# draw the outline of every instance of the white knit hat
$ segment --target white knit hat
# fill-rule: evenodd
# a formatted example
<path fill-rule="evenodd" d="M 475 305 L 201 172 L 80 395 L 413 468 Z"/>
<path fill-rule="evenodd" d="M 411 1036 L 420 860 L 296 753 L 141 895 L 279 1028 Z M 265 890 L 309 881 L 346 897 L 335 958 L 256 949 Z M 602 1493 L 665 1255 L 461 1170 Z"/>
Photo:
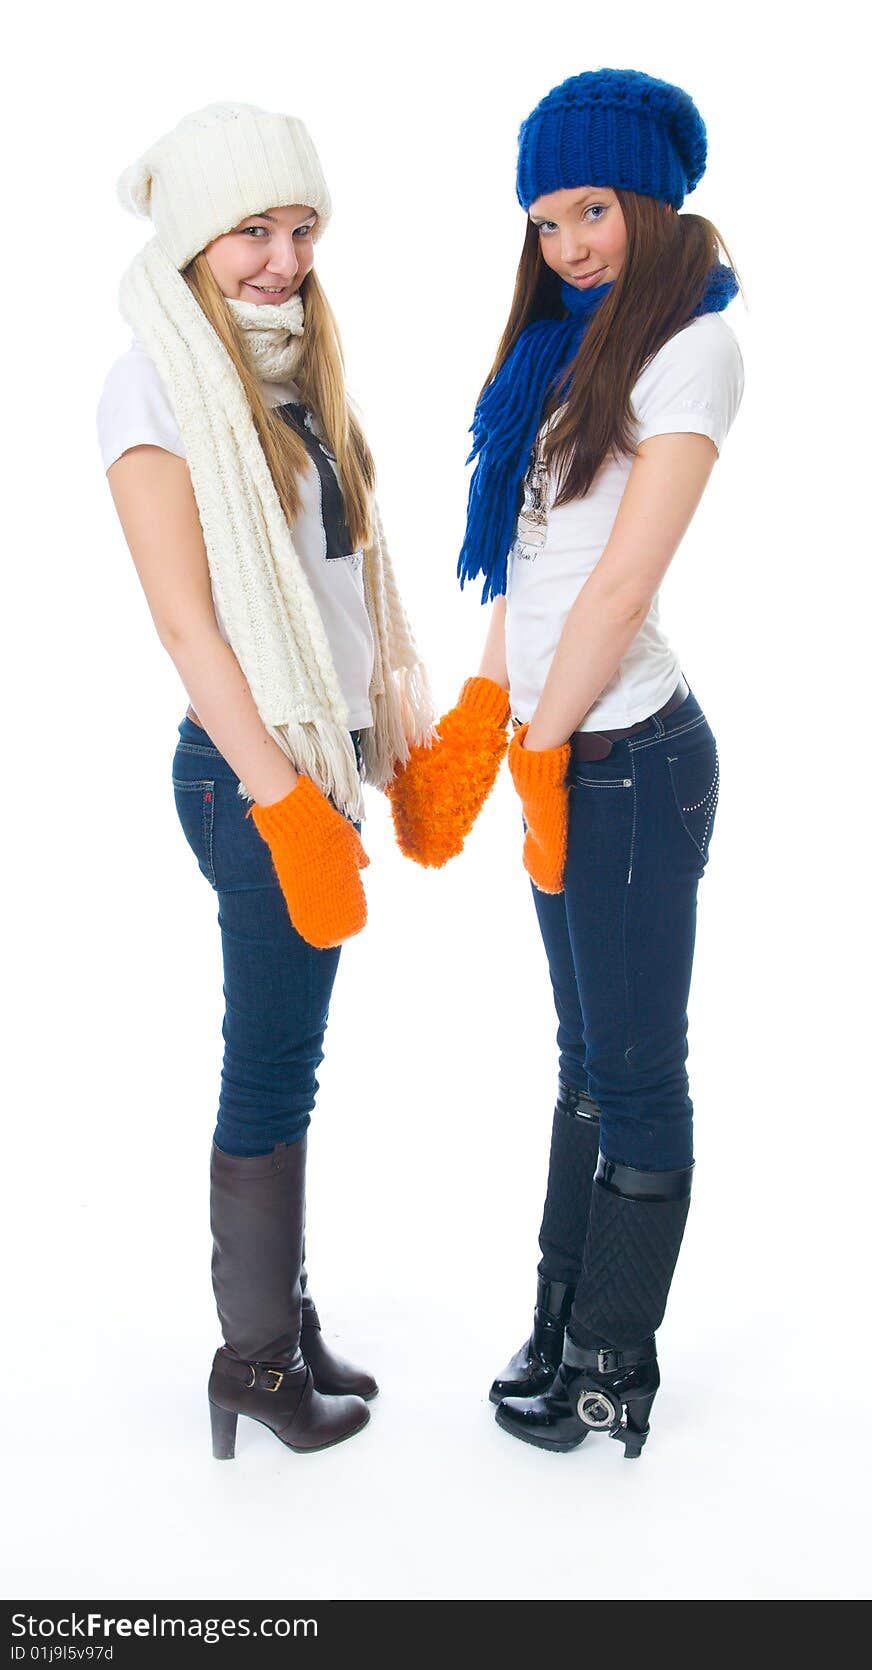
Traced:
<path fill-rule="evenodd" d="M 270 113 L 249 105 L 216 103 L 184 117 L 174 130 L 153 144 L 138 161 L 125 170 L 118 182 L 118 195 L 126 209 L 151 218 L 159 242 L 179 270 L 207 245 L 251 214 L 288 204 L 300 204 L 318 211 L 320 232 L 331 215 L 331 202 L 317 154 L 303 122 L 292 116 Z"/>

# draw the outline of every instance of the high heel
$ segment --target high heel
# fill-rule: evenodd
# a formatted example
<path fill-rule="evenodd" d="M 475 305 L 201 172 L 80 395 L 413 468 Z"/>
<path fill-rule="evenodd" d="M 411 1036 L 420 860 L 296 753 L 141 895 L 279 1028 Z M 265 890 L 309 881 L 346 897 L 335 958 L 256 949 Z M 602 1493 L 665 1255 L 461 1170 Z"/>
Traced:
<path fill-rule="evenodd" d="M 567 1336 L 565 1340 L 563 1360 L 549 1393 L 529 1399 L 507 1398 L 497 1407 L 496 1422 L 511 1435 L 536 1446 L 562 1452 L 577 1448 L 593 1432 L 604 1433 L 624 1443 L 626 1459 L 638 1458 L 649 1433 L 648 1417 L 660 1382 L 654 1337 L 633 1350 L 587 1350 L 579 1347 Z"/>
<path fill-rule="evenodd" d="M 214 1459 L 234 1459 L 238 1412 L 226 1410 L 209 1400 L 212 1440 L 212 1452 Z"/>
<path fill-rule="evenodd" d="M 649 1394 L 628 1400 L 626 1406 L 626 1422 L 621 1432 L 613 1433 L 614 1437 L 623 1438 L 625 1449 L 625 1459 L 635 1459 L 639 1457 L 650 1431 L 649 1416 L 656 1394 L 656 1390 Z"/>

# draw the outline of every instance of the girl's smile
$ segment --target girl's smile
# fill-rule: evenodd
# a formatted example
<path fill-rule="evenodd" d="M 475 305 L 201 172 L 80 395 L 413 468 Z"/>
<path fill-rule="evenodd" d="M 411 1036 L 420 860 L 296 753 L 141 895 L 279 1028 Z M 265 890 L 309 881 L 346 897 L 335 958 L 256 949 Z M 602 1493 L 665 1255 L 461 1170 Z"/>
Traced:
<path fill-rule="evenodd" d="M 581 287 L 593 286 L 597 282 L 607 282 L 604 275 L 606 270 L 604 267 L 598 267 L 594 271 L 580 272 L 570 274 L 569 281 Z"/>
<path fill-rule="evenodd" d="M 246 282 L 244 288 L 255 290 L 261 295 L 269 297 L 274 300 L 279 298 L 283 298 L 290 293 L 290 286 L 273 287 L 264 285 L 257 285 Z"/>

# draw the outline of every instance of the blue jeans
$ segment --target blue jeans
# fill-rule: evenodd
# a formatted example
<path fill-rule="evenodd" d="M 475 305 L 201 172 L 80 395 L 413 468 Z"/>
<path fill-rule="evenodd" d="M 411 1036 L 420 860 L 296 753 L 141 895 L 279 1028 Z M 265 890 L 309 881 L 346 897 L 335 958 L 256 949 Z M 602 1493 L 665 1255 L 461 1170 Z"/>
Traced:
<path fill-rule="evenodd" d="M 557 897 L 532 891 L 548 960 L 559 1024 L 557 1036 L 561 1077 L 572 1087 L 592 1095 L 601 1109 L 601 1151 L 611 1160 L 642 1169 L 674 1170 L 692 1163 L 692 1108 L 687 1079 L 687 1008 L 695 940 L 697 889 L 707 861 L 718 797 L 719 775 L 716 742 L 693 693 L 664 721 L 652 717 L 642 732 L 616 743 L 606 760 L 571 764 L 565 892 Z"/>
<path fill-rule="evenodd" d="M 204 876 L 217 894 L 224 972 L 224 1051 L 215 1144 L 229 1155 L 266 1155 L 278 1142 L 292 1143 L 304 1136 L 319 1088 L 315 1073 L 323 1058 L 323 1041 L 340 949 L 316 950 L 292 926 L 267 846 L 246 812 L 251 804 L 239 797 L 237 775 L 202 728 L 186 717 L 181 721 L 172 770 L 174 798 L 182 829 Z"/>

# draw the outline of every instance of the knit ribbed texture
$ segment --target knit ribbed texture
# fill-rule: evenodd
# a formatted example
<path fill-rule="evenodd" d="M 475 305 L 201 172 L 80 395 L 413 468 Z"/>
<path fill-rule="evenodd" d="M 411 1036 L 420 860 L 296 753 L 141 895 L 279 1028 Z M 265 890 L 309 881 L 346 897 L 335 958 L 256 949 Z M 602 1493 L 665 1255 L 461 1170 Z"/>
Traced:
<path fill-rule="evenodd" d="M 135 258 L 121 283 L 121 311 L 154 362 L 166 388 L 185 448 L 205 541 L 213 589 L 228 635 L 266 729 L 292 762 L 355 821 L 364 816 L 360 777 L 348 726 L 348 715 L 315 596 L 301 566 L 236 369 L 190 290 L 155 238 Z M 373 726 L 361 734 L 366 780 L 382 788 L 414 744 L 429 735 L 433 714 L 429 689 L 399 597 L 378 514 L 374 510 L 374 540 L 364 554 L 364 594 L 376 649 L 370 692 Z"/>
<path fill-rule="evenodd" d="M 508 692 L 494 681 L 484 677 L 477 676 L 464 681 L 458 705 L 467 713 L 477 715 L 487 722 L 503 730 L 508 722 L 510 710 L 510 701 Z"/>
<path fill-rule="evenodd" d="M 624 189 L 659 199 L 678 209 L 704 174 L 707 149 L 705 125 L 690 96 L 680 88 L 634 70 L 599 69 L 571 77 L 555 88 L 539 103 L 520 128 L 516 188 L 519 201 L 526 210 L 540 197 L 558 190 L 589 185 Z"/>
<path fill-rule="evenodd" d="M 508 744 L 509 695 L 502 687 L 487 678 L 475 677 L 465 682 L 457 705 L 439 719 L 432 744 L 413 748 L 408 762 L 386 789 L 390 799 L 397 841 L 403 854 L 427 867 L 440 867 L 459 853 L 493 785 Z"/>
<path fill-rule="evenodd" d="M 256 377 L 263 383 L 286 383 L 294 379 L 302 356 L 305 325 L 304 303 L 301 294 L 295 293 L 286 302 L 277 304 L 262 304 L 225 298 L 225 302 L 242 334 L 247 362 Z"/>
<path fill-rule="evenodd" d="M 333 808 L 309 779 L 301 775 L 295 788 L 281 801 L 269 806 L 254 805 L 249 814 L 268 846 L 293 926 L 310 945 L 323 949 L 335 946 L 362 930 L 368 914 L 359 871 L 370 863 L 354 826 Z"/>
<path fill-rule="evenodd" d="M 177 269 L 181 269 L 214 238 L 226 233 L 246 217 L 281 206 L 298 205 L 317 210 L 321 232 L 331 215 L 331 202 L 318 157 L 304 124 L 297 118 L 242 104 L 218 103 L 189 114 L 172 131 L 154 143 L 118 180 L 118 196 L 125 207 L 152 220 L 159 242 Z"/>
<path fill-rule="evenodd" d="M 552 749 L 528 751 L 523 746 L 530 725 L 525 724 L 516 731 L 508 750 L 508 761 L 513 781 L 521 799 L 527 829 L 523 851 L 523 863 L 534 884 L 545 894 L 562 893 L 568 829 L 568 794 L 567 777 L 570 755 L 569 742 Z"/>

